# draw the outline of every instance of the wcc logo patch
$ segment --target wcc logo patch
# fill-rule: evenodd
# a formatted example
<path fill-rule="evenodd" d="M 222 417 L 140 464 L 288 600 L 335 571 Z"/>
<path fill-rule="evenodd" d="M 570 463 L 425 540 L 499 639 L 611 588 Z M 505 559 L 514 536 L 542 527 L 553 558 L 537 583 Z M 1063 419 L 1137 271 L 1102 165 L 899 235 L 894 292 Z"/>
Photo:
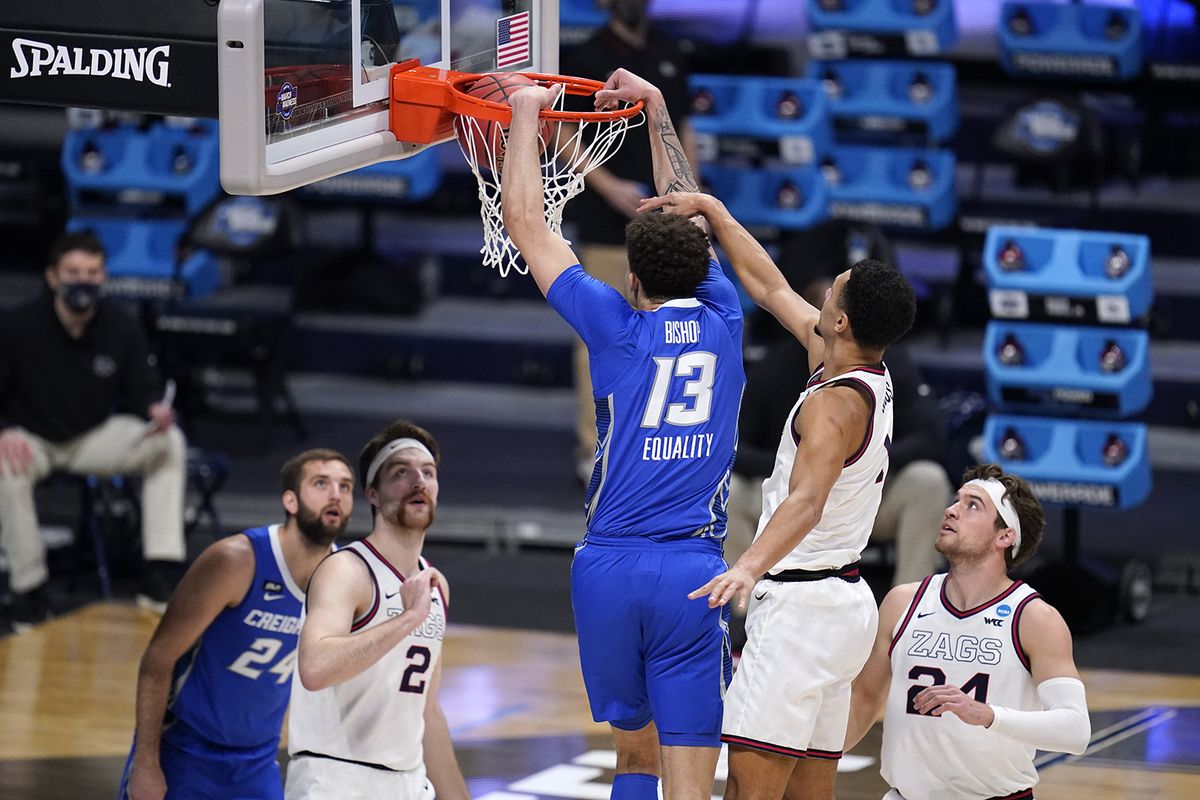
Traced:
<path fill-rule="evenodd" d="M 995 611 L 996 617 L 984 617 L 985 624 L 990 626 L 1001 627 L 1004 618 L 1007 618 L 1012 612 L 1011 607 L 1005 603 L 996 607 Z"/>

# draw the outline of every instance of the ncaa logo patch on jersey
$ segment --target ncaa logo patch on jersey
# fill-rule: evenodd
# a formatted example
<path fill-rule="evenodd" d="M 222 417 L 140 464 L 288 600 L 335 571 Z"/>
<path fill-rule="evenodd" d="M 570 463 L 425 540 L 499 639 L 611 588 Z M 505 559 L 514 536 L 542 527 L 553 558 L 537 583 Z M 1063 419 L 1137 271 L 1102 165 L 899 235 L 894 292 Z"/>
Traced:
<path fill-rule="evenodd" d="M 270 601 L 280 599 L 284 596 L 284 588 L 282 584 L 273 580 L 265 580 L 263 583 L 263 600 Z"/>
<path fill-rule="evenodd" d="M 1010 606 L 1006 604 L 1001 605 L 997 606 L 995 612 L 998 617 L 1005 617 L 1009 616 L 1013 612 Z"/>

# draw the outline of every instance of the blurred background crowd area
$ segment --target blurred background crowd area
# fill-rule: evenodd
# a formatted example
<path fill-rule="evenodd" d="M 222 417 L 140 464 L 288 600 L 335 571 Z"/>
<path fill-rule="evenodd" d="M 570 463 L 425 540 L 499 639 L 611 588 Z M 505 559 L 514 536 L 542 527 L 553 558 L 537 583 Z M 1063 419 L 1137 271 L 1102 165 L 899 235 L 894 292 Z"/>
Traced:
<path fill-rule="evenodd" d="M 1102 665 L 1165 669 L 1159 658 L 1193 619 L 1200 566 L 1188 505 L 1200 461 L 1200 6 L 1191 0 L 1061 3 L 984 0 L 653 0 L 647 9 L 650 35 L 604 43 L 611 12 L 587 0 L 561 0 L 562 67 L 600 65 L 605 48 L 627 65 L 663 66 L 679 82 L 701 181 L 763 242 L 798 291 L 820 294 L 822 282 L 865 255 L 894 262 L 918 289 L 919 320 L 895 358 L 898 436 L 918 434 L 909 454 L 894 453 L 893 482 L 912 463 L 910 492 L 868 556 L 879 593 L 905 570 L 937 568 L 930 543 L 905 539 L 905 508 L 939 508 L 965 466 L 987 457 L 1034 469 L 1054 504 L 1042 559 L 1029 566 L 1069 609 L 1077 631 L 1103 631 L 1120 619 L 1121 639 L 1094 638 Z M 443 444 L 442 499 L 430 543 L 467 591 L 457 621 L 570 628 L 565 568 L 583 525 L 571 333 L 523 275 L 500 276 L 478 264 L 481 235 L 476 183 L 453 143 L 273 197 L 237 199 L 220 191 L 214 121 L 0 103 L 0 307 L 10 307 L 43 291 L 47 249 L 63 228 L 96 230 L 109 251 L 107 295 L 137 311 L 160 372 L 179 388 L 174 404 L 189 445 L 186 529 L 190 556 L 220 534 L 279 519 L 278 466 L 306 446 L 332 446 L 353 456 L 381 423 L 403 415 L 431 429 Z M 44 482 L 36 495 L 59 603 L 76 604 L 96 594 L 95 570 L 105 561 L 120 595 L 139 571 L 137 480 Z M 746 363 L 749 381 L 735 496 L 754 515 L 753 487 L 806 374 L 782 330 L 747 301 Z M 568 207 L 566 234 L 580 249 L 612 243 L 612 232 L 589 228 L 590 209 L 620 206 L 595 188 Z M 1041 463 L 1055 432 L 1082 421 L 1110 426 L 1100 432 L 1070 428 L 1080 442 L 1064 460 Z M 537 587 L 509 608 L 488 601 L 504 582 Z M 1071 486 L 1072 477 L 1105 469 L 1091 491 Z M 366 503 L 360 501 L 350 531 L 367 532 Z M 153 155 L 140 167 L 127 166 L 133 151 Z M 404 21 L 404 0 L 392 0 L 396 21 Z"/>

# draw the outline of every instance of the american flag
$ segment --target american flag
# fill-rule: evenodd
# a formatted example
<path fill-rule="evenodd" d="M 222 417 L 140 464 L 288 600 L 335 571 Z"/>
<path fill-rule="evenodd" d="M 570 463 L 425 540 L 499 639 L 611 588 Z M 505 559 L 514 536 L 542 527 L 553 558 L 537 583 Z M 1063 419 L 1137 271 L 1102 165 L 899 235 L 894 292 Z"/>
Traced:
<path fill-rule="evenodd" d="M 531 57 L 530 12 L 523 12 L 515 15 L 499 19 L 497 23 L 497 68 L 501 69 L 529 61 Z"/>

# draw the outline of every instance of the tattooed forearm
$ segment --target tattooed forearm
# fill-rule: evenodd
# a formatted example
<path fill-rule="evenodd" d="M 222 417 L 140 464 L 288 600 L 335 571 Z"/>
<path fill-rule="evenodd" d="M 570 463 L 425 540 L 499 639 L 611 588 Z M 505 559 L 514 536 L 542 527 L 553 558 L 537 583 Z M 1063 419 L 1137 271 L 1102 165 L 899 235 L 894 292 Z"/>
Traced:
<path fill-rule="evenodd" d="M 651 116 L 654 132 L 651 136 L 651 148 L 653 157 L 656 187 L 660 194 L 681 191 L 697 191 L 698 185 L 680 139 L 671 121 L 664 102 L 659 98 L 650 104 L 648 111 Z"/>
<path fill-rule="evenodd" d="M 670 166 L 677 178 L 672 182 L 672 186 L 678 185 L 679 190 L 688 191 L 695 191 L 697 187 L 693 172 L 687 158 L 680 140 L 669 118 L 664 116 L 659 129 L 663 144 L 667 151 Z"/>

